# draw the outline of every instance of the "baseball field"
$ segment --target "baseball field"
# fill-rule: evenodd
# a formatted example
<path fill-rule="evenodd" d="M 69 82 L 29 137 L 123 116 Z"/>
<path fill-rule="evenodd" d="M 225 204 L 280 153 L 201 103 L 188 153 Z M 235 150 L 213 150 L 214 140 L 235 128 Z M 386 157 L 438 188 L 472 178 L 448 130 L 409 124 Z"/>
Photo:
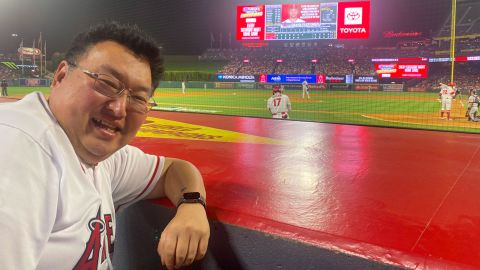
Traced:
<path fill-rule="evenodd" d="M 440 106 L 441 106 L 436 93 L 385 92 L 375 91 L 310 91 L 310 99 L 303 99 L 301 90 L 287 90 L 286 93 L 290 98 L 293 110 L 290 114 L 291 120 L 365 125 L 436 130 L 480 133 L 480 123 L 468 121 L 464 116 L 467 104 L 467 96 L 459 96 L 453 101 L 452 110 L 453 120 L 440 119 Z M 153 109 L 157 110 L 174 111 L 270 118 L 270 114 L 266 108 L 267 99 L 271 94 L 271 90 L 259 89 L 206 89 L 200 88 L 188 89 L 184 95 L 179 88 L 158 88 L 154 98 L 158 106 Z M 20 97 L 32 91 L 41 91 L 48 94 L 50 89 L 39 87 L 9 87 L 9 96 Z"/>

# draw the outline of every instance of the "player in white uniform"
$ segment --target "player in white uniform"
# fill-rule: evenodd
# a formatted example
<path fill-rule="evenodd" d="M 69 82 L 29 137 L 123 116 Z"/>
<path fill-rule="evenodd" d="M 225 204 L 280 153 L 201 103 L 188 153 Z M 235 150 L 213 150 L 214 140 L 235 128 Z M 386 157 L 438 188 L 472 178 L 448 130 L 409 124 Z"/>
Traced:
<path fill-rule="evenodd" d="M 444 114 L 446 113 L 448 121 L 449 120 L 453 120 L 450 115 L 451 113 L 451 107 L 453 98 L 455 94 L 455 90 L 453 89 L 454 83 L 449 83 L 449 85 L 441 84 L 440 83 L 441 88 L 439 94 L 439 95 L 441 99 L 441 118 L 445 120 Z"/>
<path fill-rule="evenodd" d="M 116 212 L 141 199 L 168 197 L 177 207 L 176 215 L 163 231 L 158 248 L 162 264 L 172 269 L 187 265 L 205 255 L 209 236 L 209 227 L 203 203 L 205 192 L 201 175 L 193 165 L 186 161 L 149 155 L 127 144 L 134 136 L 146 118 L 149 109 L 148 101 L 159 81 L 162 70 L 162 58 L 157 46 L 136 27 L 124 26 L 114 23 L 104 23 L 76 37 L 66 56 L 66 60 L 60 62 L 51 85 L 51 94 L 48 100 L 40 93 L 36 92 L 28 95 L 19 102 L 0 105 L 0 170 L 2 174 L 0 182 L 0 260 L 2 269 L 112 269 L 110 256 L 115 238 Z"/>
<path fill-rule="evenodd" d="M 302 84 L 302 98 L 305 98 L 305 94 L 306 94 L 308 99 L 310 99 L 309 92 L 309 88 L 308 83 L 305 79 Z"/>
<path fill-rule="evenodd" d="M 291 103 L 289 97 L 286 95 L 282 94 L 280 89 L 278 86 L 274 86 L 273 91 L 273 95 L 268 99 L 267 104 L 267 108 L 270 112 L 271 113 L 273 118 L 280 119 L 289 119 L 289 111 L 291 111 Z"/>
<path fill-rule="evenodd" d="M 186 88 L 185 80 L 184 82 L 183 80 L 181 84 L 182 88 L 182 93 L 185 94 Z"/>

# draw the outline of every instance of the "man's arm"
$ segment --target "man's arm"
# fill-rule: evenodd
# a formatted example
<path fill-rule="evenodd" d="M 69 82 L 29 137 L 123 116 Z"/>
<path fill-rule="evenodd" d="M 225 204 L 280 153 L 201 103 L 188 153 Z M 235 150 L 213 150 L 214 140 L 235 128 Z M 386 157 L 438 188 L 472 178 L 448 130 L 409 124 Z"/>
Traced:
<path fill-rule="evenodd" d="M 210 231 L 205 209 L 200 203 L 184 203 L 178 207 L 175 217 L 169 223 L 162 233 L 157 250 L 161 258 L 161 262 L 169 269 L 172 269 L 191 264 L 194 260 L 198 260 L 204 257 L 207 249 Z M 175 206 L 182 197 L 185 192 L 199 192 L 206 199 L 206 193 L 201 174 L 195 166 L 188 161 L 171 158 L 165 158 L 165 163 L 160 179 L 155 187 L 145 199 L 168 197 Z"/>
<path fill-rule="evenodd" d="M 50 156 L 37 144 L 19 130 L 0 125 L 0 133 L 2 137 L 0 148 L 0 170 L 2 174 L 0 178 L 0 238 L 2 242 L 0 246 L 0 260 L 2 269 L 36 269 L 46 245 L 55 222 L 55 216 L 57 209 L 59 186 L 58 182 L 59 176 Z M 28 152 L 28 156 L 23 155 Z"/>

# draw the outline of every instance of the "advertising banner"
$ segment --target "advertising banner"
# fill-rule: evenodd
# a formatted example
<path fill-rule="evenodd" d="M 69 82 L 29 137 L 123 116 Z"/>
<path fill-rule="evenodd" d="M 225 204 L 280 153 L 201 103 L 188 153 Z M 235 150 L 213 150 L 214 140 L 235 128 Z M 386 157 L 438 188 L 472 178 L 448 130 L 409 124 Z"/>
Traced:
<path fill-rule="evenodd" d="M 354 76 L 354 83 L 378 83 L 378 77 L 369 75 L 363 76 L 365 75 L 356 75 L 358 76 Z"/>
<path fill-rule="evenodd" d="M 41 54 L 41 50 L 37 48 L 24 47 L 20 47 L 19 49 L 18 47 L 18 53 L 22 55 L 26 55 L 31 56 L 31 55 L 40 56 Z"/>
<path fill-rule="evenodd" d="M 426 63 L 410 64 L 397 63 L 381 64 L 375 63 L 374 65 L 379 77 L 384 78 L 426 78 L 427 76 L 428 67 Z"/>
<path fill-rule="evenodd" d="M 337 39 L 363 38 L 368 38 L 370 31 L 370 1 L 365 1 L 363 2 L 338 2 L 338 22 Z"/>
<path fill-rule="evenodd" d="M 296 83 L 301 84 L 305 79 L 310 84 L 315 84 L 317 80 L 316 75 L 308 74 L 268 74 L 267 77 L 267 82 L 270 83 L 287 83 L 292 84 Z"/>
<path fill-rule="evenodd" d="M 236 36 L 237 40 L 264 40 L 264 30 L 265 18 L 264 5 L 257 5 L 255 6 L 237 6 L 237 31 Z"/>
<path fill-rule="evenodd" d="M 237 75 L 221 74 L 217 74 L 216 79 L 220 82 L 256 82 L 258 77 L 259 76 L 253 75 Z"/>
<path fill-rule="evenodd" d="M 355 85 L 354 86 L 354 90 L 361 91 L 376 91 L 381 90 L 378 88 L 380 88 L 378 84 L 357 84 Z"/>
<path fill-rule="evenodd" d="M 326 75 L 325 78 L 325 82 L 328 83 L 346 83 L 346 76 L 344 75 Z"/>

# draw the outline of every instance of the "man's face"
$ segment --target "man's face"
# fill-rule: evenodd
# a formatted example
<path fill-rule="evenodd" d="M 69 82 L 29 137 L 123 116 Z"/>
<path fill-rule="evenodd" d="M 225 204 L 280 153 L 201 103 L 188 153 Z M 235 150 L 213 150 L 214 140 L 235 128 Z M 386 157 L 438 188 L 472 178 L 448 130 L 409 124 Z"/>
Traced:
<path fill-rule="evenodd" d="M 77 68 L 62 61 L 56 71 L 49 100 L 49 106 L 71 142 L 77 155 L 86 163 L 92 165 L 104 160 L 116 151 L 126 145 L 134 136 L 145 120 L 146 114 L 138 113 L 127 108 L 128 101 L 125 95 L 118 98 L 108 98 L 93 89 L 95 80 L 80 70 L 85 69 L 92 72 L 106 74 L 119 80 L 134 92 L 150 94 L 152 82 L 150 68 L 148 62 L 135 56 L 129 49 L 113 41 L 104 41 L 90 47 L 85 54 L 79 57 L 76 62 Z"/>
<path fill-rule="evenodd" d="M 297 19 L 299 14 L 299 10 L 297 8 L 293 7 L 291 9 L 290 7 L 289 14 L 290 18 L 293 19 Z"/>

